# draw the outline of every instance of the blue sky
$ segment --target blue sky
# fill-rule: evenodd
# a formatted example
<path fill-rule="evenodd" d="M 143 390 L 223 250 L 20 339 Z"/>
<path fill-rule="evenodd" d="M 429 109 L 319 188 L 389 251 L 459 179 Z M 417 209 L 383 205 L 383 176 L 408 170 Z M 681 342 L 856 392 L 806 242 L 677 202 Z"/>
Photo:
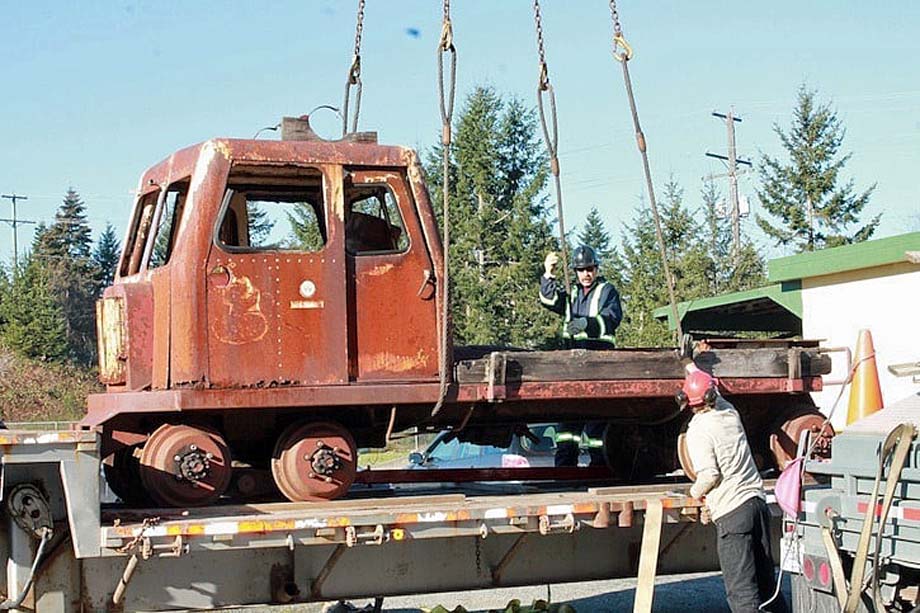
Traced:
<path fill-rule="evenodd" d="M 259 129 L 322 104 L 340 105 L 353 44 L 356 1 L 222 2 L 129 1 L 73 3 L 0 1 L 0 75 L 0 192 L 28 195 L 18 209 L 22 218 L 49 222 L 69 185 L 81 192 L 96 233 L 110 220 L 121 236 L 129 214 L 132 192 L 142 171 L 180 147 L 216 136 L 250 137 Z M 879 184 L 865 217 L 884 212 L 877 238 L 920 229 L 920 64 L 920 2 L 775 1 L 767 3 L 619 0 L 622 28 L 637 52 L 630 66 L 657 186 L 672 176 L 684 187 L 687 204 L 698 207 L 702 175 L 723 170 L 721 164 L 704 156 L 705 151 L 725 152 L 725 125 L 709 113 L 732 106 L 743 119 L 736 136 L 740 154 L 756 161 L 760 153 L 781 153 L 772 124 L 789 125 L 797 88 L 804 82 L 833 104 L 847 128 L 844 150 L 854 152 L 844 174 L 859 188 Z M 615 237 L 634 216 L 644 186 L 619 68 L 610 57 L 611 24 L 607 2 L 544 0 L 543 14 L 547 59 L 559 106 L 560 152 L 567 225 L 577 227 L 592 206 L 597 206 Z M 440 27 L 440 1 L 367 0 L 363 54 L 364 92 L 360 128 L 379 131 L 380 141 L 428 149 L 439 137 L 435 50 Z M 453 11 L 460 96 L 481 83 L 535 105 L 537 65 L 531 2 L 523 0 L 454 0 Z M 322 111 L 314 117 L 319 132 L 336 136 L 339 119 Z M 9 260 L 13 249 L 10 228 L 0 225 L 0 259 Z M 741 193 L 754 195 L 757 179 L 750 175 L 741 181 Z M 29 243 L 32 227 L 20 230 L 20 245 Z M 9 201 L 0 201 L 0 217 L 9 217 Z M 783 254 L 760 238 L 767 255 Z"/>

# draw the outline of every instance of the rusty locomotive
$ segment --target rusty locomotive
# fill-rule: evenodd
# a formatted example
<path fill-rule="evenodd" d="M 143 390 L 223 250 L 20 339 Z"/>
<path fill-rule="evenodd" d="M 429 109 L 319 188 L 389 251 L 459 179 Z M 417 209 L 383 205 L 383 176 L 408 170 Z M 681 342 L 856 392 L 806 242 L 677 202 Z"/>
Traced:
<path fill-rule="evenodd" d="M 628 480 L 690 466 L 679 452 L 679 434 L 688 417 L 675 411 L 673 397 L 684 370 L 674 349 L 543 352 L 508 351 L 498 347 L 454 347 L 446 355 L 451 376 L 442 410 L 432 417 L 432 407 L 441 396 L 438 305 L 443 287 L 443 248 L 417 155 L 408 148 L 378 145 L 371 134 L 354 134 L 338 142 L 317 139 L 303 119 L 285 119 L 281 141 L 216 139 L 180 150 L 143 173 L 114 283 L 97 304 L 100 374 L 107 392 L 90 396 L 83 428 L 101 430 L 105 473 L 112 488 L 126 501 L 149 499 L 167 507 L 211 504 L 230 490 L 243 497 L 259 490 L 260 476 L 270 471 L 274 485 L 289 500 L 325 500 L 344 496 L 357 474 L 357 447 L 383 446 L 392 434 L 415 426 L 431 430 L 453 426 L 471 440 L 499 441 L 527 422 L 576 419 L 609 421 L 607 459 L 614 473 Z M 723 389 L 742 411 L 750 440 L 763 466 L 783 465 L 803 428 L 816 429 L 823 420 L 806 393 L 820 388 L 830 360 L 814 342 L 715 343 L 695 359 L 721 378 Z"/>

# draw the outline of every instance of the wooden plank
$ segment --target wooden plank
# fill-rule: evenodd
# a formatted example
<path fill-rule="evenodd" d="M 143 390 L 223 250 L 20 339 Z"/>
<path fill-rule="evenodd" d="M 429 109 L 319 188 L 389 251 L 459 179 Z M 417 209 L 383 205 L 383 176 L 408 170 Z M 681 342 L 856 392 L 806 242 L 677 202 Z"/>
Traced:
<path fill-rule="evenodd" d="M 652 609 L 654 590 L 654 583 L 656 575 L 663 515 L 663 507 L 661 499 L 649 499 L 646 504 L 646 509 L 644 519 L 643 535 L 640 556 L 638 579 L 634 604 L 634 613 L 650 613 Z"/>
<path fill-rule="evenodd" d="M 539 352 L 504 352 L 505 383 L 522 382 L 655 379 L 681 379 L 684 375 L 683 363 L 674 350 L 625 350 L 603 351 L 570 350 Z M 799 360 L 798 366 L 794 361 L 792 371 L 800 376 L 812 376 L 830 373 L 830 357 L 813 350 L 761 347 L 763 348 L 722 349 L 704 352 L 695 357 L 696 364 L 716 377 L 739 378 L 788 377 L 790 372 L 789 359 Z M 490 364 L 495 364 L 487 356 L 479 359 L 463 360 L 457 364 L 457 378 L 460 383 L 486 383 L 490 381 Z"/>

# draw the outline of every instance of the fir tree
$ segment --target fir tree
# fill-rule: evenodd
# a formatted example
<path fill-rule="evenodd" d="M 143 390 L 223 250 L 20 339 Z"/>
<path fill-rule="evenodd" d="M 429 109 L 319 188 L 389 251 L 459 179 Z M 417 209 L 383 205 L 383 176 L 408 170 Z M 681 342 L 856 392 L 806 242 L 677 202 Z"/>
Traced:
<path fill-rule="evenodd" d="M 838 155 L 845 133 L 842 122 L 828 104 L 817 103 L 816 92 L 803 85 L 799 89 L 792 124 L 786 132 L 776 123 L 774 129 L 789 157 L 788 163 L 764 154 L 759 171 L 763 187 L 758 193 L 764 209 L 780 223 L 775 224 L 758 215 L 757 222 L 761 229 L 779 245 L 792 245 L 800 251 L 808 251 L 866 240 L 871 237 L 878 225 L 881 214 L 851 232 L 850 227 L 860 223 L 860 216 L 874 191 L 875 184 L 859 194 L 854 192 L 854 182 L 850 180 L 841 184 L 840 173 L 852 154 Z"/>
<path fill-rule="evenodd" d="M 53 298 L 64 316 L 68 354 L 74 361 L 89 365 L 95 358 L 95 302 L 100 274 L 91 256 L 91 231 L 86 221 L 85 206 L 76 191 L 71 188 L 67 192 L 51 226 L 39 229 L 34 242 L 33 258 L 45 275 Z"/>
<path fill-rule="evenodd" d="M 249 239 L 251 245 L 261 245 L 269 238 L 274 227 L 275 223 L 269 216 L 265 208 L 258 205 L 254 205 L 248 208 Z"/>
<path fill-rule="evenodd" d="M 3 323 L 0 333 L 0 340 L 6 346 L 27 357 L 54 360 L 60 360 L 68 354 L 68 347 L 64 314 L 54 294 L 54 290 L 47 270 L 40 261 L 29 256 L 14 275 L 0 302 L 0 319 Z"/>
<path fill-rule="evenodd" d="M 115 233 L 113 226 L 109 223 L 100 236 L 93 251 L 92 258 L 94 264 L 97 272 L 97 285 L 98 289 L 97 296 L 105 288 L 112 284 L 119 259 L 120 253 L 120 245 Z"/>
<path fill-rule="evenodd" d="M 712 178 L 704 180 L 701 193 L 709 255 L 712 261 L 707 270 L 710 294 L 714 295 L 745 290 L 763 285 L 766 281 L 764 260 L 743 229 L 741 231 L 741 246 L 737 261 L 732 256 L 732 237 L 730 224 L 725 220 L 719 206 L 721 196 Z"/>
<path fill-rule="evenodd" d="M 67 190 L 62 203 L 55 215 L 55 222 L 41 236 L 42 243 L 41 250 L 45 256 L 52 255 L 59 256 L 66 255 L 77 259 L 90 257 L 92 246 L 91 230 L 86 218 L 85 205 L 76 191 L 72 187 Z"/>
<path fill-rule="evenodd" d="M 596 252 L 600 261 L 600 274 L 617 287 L 622 281 L 620 270 L 615 266 L 618 256 L 615 248 L 611 244 L 611 238 L 604 224 L 597 207 L 593 206 L 585 220 L 584 225 L 577 236 L 580 244 L 592 247 Z"/>
<path fill-rule="evenodd" d="M 640 205 L 622 240 L 623 257 L 614 259 L 622 262 L 623 280 L 620 289 L 624 310 L 624 319 L 617 336 L 620 346 L 659 346 L 672 345 L 674 340 L 665 323 L 654 318 L 653 311 L 657 308 L 670 303 L 653 219 L 646 207 Z M 665 184 L 659 209 L 663 236 L 668 253 L 668 264 L 675 281 L 675 293 L 678 301 L 701 298 L 710 294 L 709 276 L 713 265 L 708 253 L 709 247 L 702 227 L 683 203 L 683 191 L 673 178 Z"/>
<path fill-rule="evenodd" d="M 559 319 L 540 306 L 537 291 L 544 253 L 558 248 L 552 236 L 551 218 L 542 191 L 546 184 L 547 168 L 533 113 L 518 100 L 504 100 L 491 89 L 479 87 L 466 99 L 458 119 L 449 167 L 451 188 L 449 196 L 451 221 L 450 266 L 454 329 L 457 344 L 507 344 L 525 347 L 543 347 L 558 342 Z M 437 147 L 429 154 L 426 166 L 429 184 L 433 187 L 441 183 L 441 150 Z M 436 197 L 434 204 L 440 216 L 440 199 Z"/>

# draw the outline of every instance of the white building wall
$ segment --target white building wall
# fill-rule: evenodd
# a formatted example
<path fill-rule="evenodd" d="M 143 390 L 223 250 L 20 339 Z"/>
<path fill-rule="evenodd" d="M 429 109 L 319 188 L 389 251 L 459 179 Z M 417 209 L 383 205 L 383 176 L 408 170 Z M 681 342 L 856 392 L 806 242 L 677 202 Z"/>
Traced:
<path fill-rule="evenodd" d="M 823 346 L 848 346 L 855 353 L 859 329 L 871 330 L 874 344 L 883 400 L 887 405 L 920 390 L 920 384 L 913 383 L 910 377 L 897 378 L 888 372 L 887 365 L 920 361 L 920 266 L 906 263 L 890 265 L 806 279 L 802 281 L 803 338 L 824 340 Z M 827 415 L 841 390 L 839 386 L 826 386 L 824 391 L 813 395 L 816 403 Z M 847 387 L 834 413 L 832 423 L 838 431 L 846 425 L 849 391 Z M 833 354 L 834 370 L 826 379 L 843 379 L 846 375 L 844 354 Z"/>

